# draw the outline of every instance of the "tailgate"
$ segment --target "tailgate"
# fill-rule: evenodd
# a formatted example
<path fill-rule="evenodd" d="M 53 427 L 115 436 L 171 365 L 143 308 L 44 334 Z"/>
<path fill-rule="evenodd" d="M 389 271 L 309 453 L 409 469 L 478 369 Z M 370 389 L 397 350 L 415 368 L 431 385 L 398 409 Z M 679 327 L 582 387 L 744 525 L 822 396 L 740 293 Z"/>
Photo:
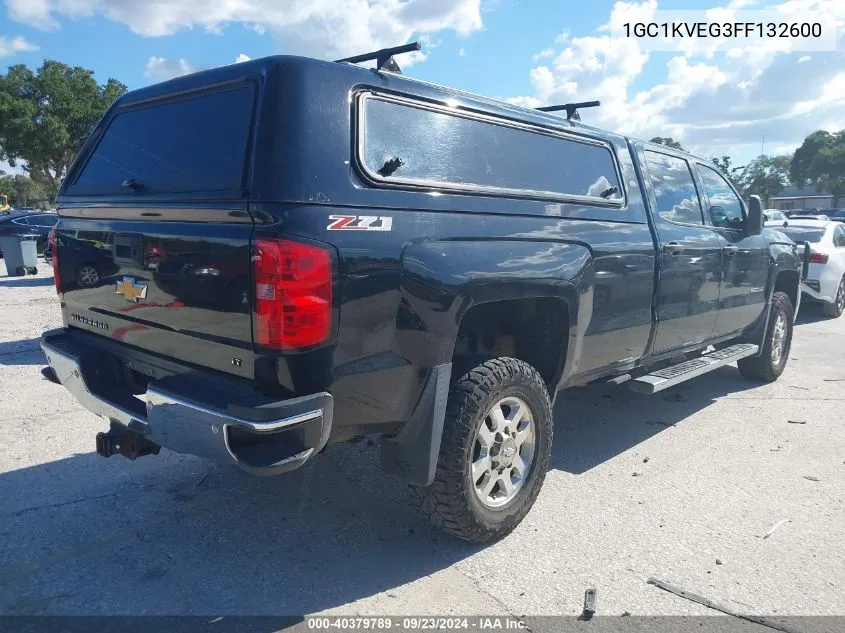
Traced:
<path fill-rule="evenodd" d="M 246 377 L 253 377 L 253 356 L 249 253 L 253 224 L 247 205 L 249 158 L 257 89 L 253 83 L 245 79 L 187 90 L 178 81 L 172 82 L 172 93 L 132 103 L 132 99 L 118 101 L 93 133 L 66 179 L 59 196 L 61 218 L 55 237 L 54 258 L 66 324 L 181 361 Z"/>
<path fill-rule="evenodd" d="M 190 363 L 252 378 L 252 342 L 249 282 L 249 240 L 253 224 L 156 222 L 84 220 L 62 219 L 57 235 L 57 266 L 63 297 L 63 308 L 68 325 L 75 327 Z"/>

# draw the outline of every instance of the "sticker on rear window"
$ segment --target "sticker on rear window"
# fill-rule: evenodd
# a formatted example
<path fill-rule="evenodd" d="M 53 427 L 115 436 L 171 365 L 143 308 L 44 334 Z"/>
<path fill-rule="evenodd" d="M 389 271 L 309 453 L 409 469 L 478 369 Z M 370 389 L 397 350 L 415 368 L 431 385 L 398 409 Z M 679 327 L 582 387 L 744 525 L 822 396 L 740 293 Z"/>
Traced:
<path fill-rule="evenodd" d="M 388 216 L 367 216 L 345 215 L 329 215 L 329 219 L 333 221 L 327 226 L 327 230 L 335 231 L 338 230 L 357 230 L 380 231 L 392 231 L 392 217 Z"/>

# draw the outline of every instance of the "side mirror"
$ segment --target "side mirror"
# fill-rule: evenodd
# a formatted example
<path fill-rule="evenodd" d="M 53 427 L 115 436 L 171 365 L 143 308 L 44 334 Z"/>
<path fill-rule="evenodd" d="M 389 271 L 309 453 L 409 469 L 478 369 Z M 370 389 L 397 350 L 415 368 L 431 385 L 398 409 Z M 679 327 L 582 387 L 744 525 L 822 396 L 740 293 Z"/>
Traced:
<path fill-rule="evenodd" d="M 759 235 L 762 233 L 763 225 L 763 207 L 762 202 L 759 196 L 753 195 L 749 197 L 748 214 L 746 224 L 746 232 L 748 236 Z"/>

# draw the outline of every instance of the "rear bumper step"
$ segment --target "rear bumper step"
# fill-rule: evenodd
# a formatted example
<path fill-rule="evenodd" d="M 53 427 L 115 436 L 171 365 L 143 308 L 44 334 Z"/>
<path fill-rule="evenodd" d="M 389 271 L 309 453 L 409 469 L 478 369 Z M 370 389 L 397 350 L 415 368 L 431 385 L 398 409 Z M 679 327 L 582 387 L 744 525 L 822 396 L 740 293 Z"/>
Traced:
<path fill-rule="evenodd" d="M 629 384 L 631 390 L 639 393 L 652 394 L 663 390 L 757 353 L 758 345 L 744 343 L 730 346 L 701 356 L 651 373 L 631 380 Z"/>
<path fill-rule="evenodd" d="M 253 406 L 230 404 L 224 408 L 202 402 L 203 389 L 185 389 L 186 381 L 164 379 L 150 382 L 144 395 L 134 396 L 104 382 L 97 371 L 102 362 L 86 362 L 86 350 L 77 345 L 67 331 L 61 329 L 43 333 L 41 346 L 57 379 L 88 410 L 111 421 L 110 432 L 97 435 L 97 452 L 106 457 L 119 452 L 130 458 L 157 453 L 160 446 L 179 452 L 237 465 L 251 473 L 261 475 L 279 474 L 299 467 L 324 447 L 331 431 L 334 398 L 326 392 Z M 202 375 L 193 375 L 190 382 L 202 386 Z"/>

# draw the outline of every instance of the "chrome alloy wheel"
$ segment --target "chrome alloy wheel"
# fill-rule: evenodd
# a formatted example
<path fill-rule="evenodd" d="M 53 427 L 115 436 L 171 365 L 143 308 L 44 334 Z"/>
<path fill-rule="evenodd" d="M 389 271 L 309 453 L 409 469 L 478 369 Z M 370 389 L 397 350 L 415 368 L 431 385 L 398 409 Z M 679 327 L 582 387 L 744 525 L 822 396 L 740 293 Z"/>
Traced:
<path fill-rule="evenodd" d="M 532 411 L 522 399 L 515 397 L 505 397 L 495 403 L 480 424 L 475 436 L 470 474 L 471 484 L 479 500 L 488 508 L 499 508 L 513 500 L 527 480 L 534 460 L 536 437 L 536 427 Z"/>
<path fill-rule="evenodd" d="M 779 365 L 786 349 L 787 341 L 787 328 L 786 317 L 783 312 L 779 312 L 773 330 L 773 336 L 771 348 L 771 360 L 774 365 Z"/>

